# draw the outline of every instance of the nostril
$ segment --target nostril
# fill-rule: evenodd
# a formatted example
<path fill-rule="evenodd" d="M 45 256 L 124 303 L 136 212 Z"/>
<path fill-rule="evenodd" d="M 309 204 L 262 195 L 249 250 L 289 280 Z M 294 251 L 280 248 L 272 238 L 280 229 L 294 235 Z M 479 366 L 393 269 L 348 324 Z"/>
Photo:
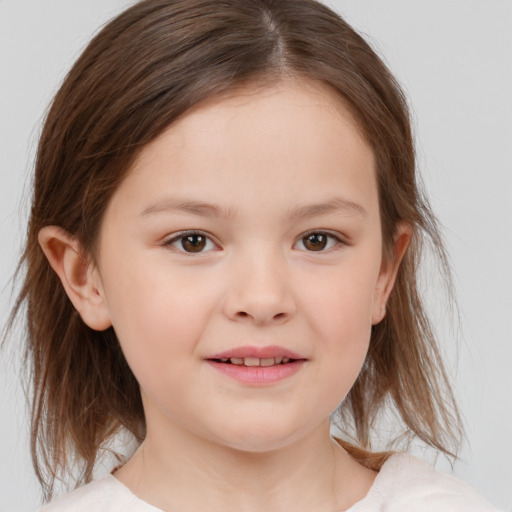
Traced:
<path fill-rule="evenodd" d="M 274 320 L 280 320 L 286 318 L 287 314 L 283 312 L 275 314 L 271 318 Z M 236 313 L 239 318 L 246 318 L 251 316 L 250 314 L 244 311 L 240 311 Z"/>

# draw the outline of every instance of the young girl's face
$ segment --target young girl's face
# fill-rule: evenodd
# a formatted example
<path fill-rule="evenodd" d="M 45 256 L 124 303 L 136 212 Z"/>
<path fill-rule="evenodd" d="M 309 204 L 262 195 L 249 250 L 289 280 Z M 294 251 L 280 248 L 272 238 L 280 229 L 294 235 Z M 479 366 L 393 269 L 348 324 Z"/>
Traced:
<path fill-rule="evenodd" d="M 327 89 L 315 83 L 287 81 L 265 91 L 250 90 L 207 102 L 189 112 L 140 153 L 140 157 L 111 200 L 102 224 L 96 270 L 104 307 L 117 334 L 127 360 L 141 387 L 149 437 L 157 432 L 172 432 L 248 451 L 261 451 L 282 447 L 328 426 L 329 415 L 350 391 L 366 356 L 372 324 L 380 321 L 395 269 L 382 262 L 382 242 L 374 157 L 368 144 L 361 138 L 346 107 Z"/>

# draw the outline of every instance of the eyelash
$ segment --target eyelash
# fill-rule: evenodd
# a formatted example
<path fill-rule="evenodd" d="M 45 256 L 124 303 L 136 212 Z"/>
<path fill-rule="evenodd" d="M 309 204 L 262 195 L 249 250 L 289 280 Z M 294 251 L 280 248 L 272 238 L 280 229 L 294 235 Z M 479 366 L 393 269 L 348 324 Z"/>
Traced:
<path fill-rule="evenodd" d="M 188 251 L 184 249 L 183 244 L 186 237 L 201 236 L 205 238 L 207 244 L 209 243 L 217 247 L 217 245 L 212 239 L 209 235 L 201 231 L 191 230 L 179 233 L 166 240 L 164 243 L 165 246 L 172 246 L 176 248 L 180 253 L 187 254 L 200 254 L 204 252 L 209 252 L 210 249 L 206 251 L 201 250 L 196 252 L 192 251 Z M 181 240 L 181 248 L 177 247 L 177 245 Z"/>
<path fill-rule="evenodd" d="M 331 246 L 327 248 L 323 248 L 318 251 L 309 251 L 305 249 L 308 252 L 320 252 L 322 253 L 329 252 L 334 249 L 340 248 L 336 246 L 343 245 L 348 245 L 341 237 L 333 233 L 326 231 L 318 230 L 314 230 L 302 234 L 294 245 L 300 242 L 304 243 L 305 240 L 313 235 L 321 235 L 327 237 L 327 242 L 329 245 L 329 240 L 335 242 Z"/>
<path fill-rule="evenodd" d="M 209 243 L 214 246 L 218 246 L 217 245 L 208 234 L 202 231 L 191 230 L 178 233 L 165 241 L 163 245 L 175 247 L 178 252 L 191 255 L 196 254 L 200 254 L 211 251 L 211 249 L 196 251 L 188 251 L 183 247 L 183 243 L 186 237 L 199 236 L 205 237 L 206 245 Z M 335 250 L 338 245 L 348 245 L 346 241 L 342 240 L 339 236 L 327 231 L 315 230 L 302 234 L 293 245 L 294 247 L 299 243 L 304 243 L 304 241 L 313 235 L 327 236 L 327 246 L 331 241 L 331 246 L 326 248 L 324 247 L 317 251 L 305 249 L 301 249 L 307 252 L 317 252 L 322 253 L 329 252 L 333 249 Z M 181 241 L 181 248 L 177 246 Z"/>

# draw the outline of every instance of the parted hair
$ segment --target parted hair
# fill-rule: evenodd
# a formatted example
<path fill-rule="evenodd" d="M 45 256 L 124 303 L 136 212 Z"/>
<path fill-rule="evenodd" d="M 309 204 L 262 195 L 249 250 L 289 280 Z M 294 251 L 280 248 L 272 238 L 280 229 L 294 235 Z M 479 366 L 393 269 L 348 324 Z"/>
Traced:
<path fill-rule="evenodd" d="M 336 13 L 315 0 L 147 0 L 138 2 L 103 27 L 84 50 L 61 85 L 47 113 L 37 151 L 31 210 L 25 248 L 17 271 L 23 282 L 9 323 L 22 316 L 26 329 L 23 340 L 31 390 L 31 447 L 34 466 L 47 500 L 51 497 L 56 479 L 65 476 L 77 463 L 81 471 L 77 484 L 89 481 L 97 458 L 108 442 L 121 431 L 129 431 L 139 443 L 145 437 L 145 420 L 138 384 L 126 361 L 112 327 L 100 332 L 88 327 L 74 308 L 38 244 L 38 232 L 47 225 L 58 226 L 77 239 L 88 255 L 93 258 L 104 212 L 113 193 L 129 171 L 139 152 L 192 107 L 213 96 L 230 93 L 247 85 L 265 88 L 288 77 L 317 81 L 330 87 L 350 109 L 358 126 L 375 153 L 384 254 L 390 256 L 396 226 L 403 221 L 412 227 L 412 239 L 398 273 L 383 321 L 373 327 L 368 354 L 357 380 L 337 412 L 344 445 L 367 466 L 378 469 L 386 454 L 371 454 L 375 421 L 383 410 L 394 409 L 402 423 L 396 437 L 413 436 L 450 456 L 455 454 L 461 431 L 459 415 L 440 355 L 434 332 L 418 290 L 418 268 L 425 243 L 433 248 L 450 289 L 450 275 L 438 225 L 419 184 L 409 109 L 400 86 L 369 44 Z"/>

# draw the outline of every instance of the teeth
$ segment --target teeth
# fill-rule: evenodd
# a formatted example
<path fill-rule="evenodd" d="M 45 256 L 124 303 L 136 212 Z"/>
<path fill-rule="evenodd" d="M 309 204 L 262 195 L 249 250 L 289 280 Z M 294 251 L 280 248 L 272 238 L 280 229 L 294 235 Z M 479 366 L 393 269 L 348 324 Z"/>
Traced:
<path fill-rule="evenodd" d="M 290 358 L 286 357 L 279 356 L 275 358 L 259 358 L 251 357 L 239 358 L 235 357 L 229 358 L 223 358 L 219 359 L 220 362 L 225 363 L 229 362 L 235 365 L 243 365 L 249 367 L 256 367 L 258 366 L 267 367 L 280 364 L 285 364 L 290 362 Z"/>

